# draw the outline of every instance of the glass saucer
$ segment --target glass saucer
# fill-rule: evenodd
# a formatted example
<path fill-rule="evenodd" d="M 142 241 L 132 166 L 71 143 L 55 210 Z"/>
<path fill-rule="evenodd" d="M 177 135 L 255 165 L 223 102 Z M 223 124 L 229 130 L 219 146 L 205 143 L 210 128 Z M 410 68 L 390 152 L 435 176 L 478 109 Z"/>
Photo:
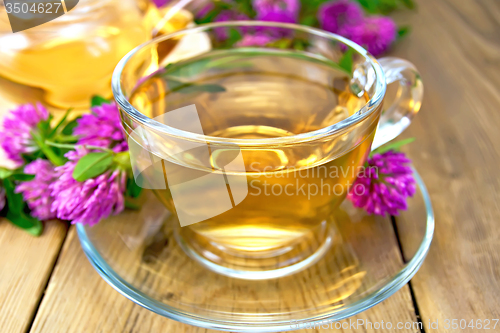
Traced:
<path fill-rule="evenodd" d="M 175 239 L 175 222 L 166 209 L 149 192 L 140 211 L 128 211 L 91 227 L 78 224 L 77 229 L 83 249 L 93 266 L 104 279 L 119 292 L 136 303 L 160 315 L 189 324 L 211 329 L 239 332 L 269 332 L 288 331 L 313 322 L 342 320 L 365 310 L 388 298 L 408 282 L 420 267 L 429 249 L 434 229 L 434 217 L 429 197 L 424 184 L 418 173 L 414 170 L 418 188 L 414 197 L 409 200 L 409 209 L 395 219 L 369 217 L 361 210 L 355 208 L 346 200 L 337 211 L 334 224 L 335 234 L 330 247 L 318 261 L 304 269 L 291 275 L 265 280 L 248 280 L 221 275 L 212 271 L 185 254 Z"/>

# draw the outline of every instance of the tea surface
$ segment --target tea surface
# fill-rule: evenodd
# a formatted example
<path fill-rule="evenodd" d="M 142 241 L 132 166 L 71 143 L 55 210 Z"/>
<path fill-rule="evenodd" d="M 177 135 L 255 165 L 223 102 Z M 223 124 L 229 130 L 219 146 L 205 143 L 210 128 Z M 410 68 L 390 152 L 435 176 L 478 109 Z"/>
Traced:
<path fill-rule="evenodd" d="M 195 104 L 204 134 L 209 136 L 244 139 L 259 139 L 289 136 L 318 130 L 343 120 L 361 109 L 367 102 L 366 94 L 359 97 L 349 90 L 349 76 L 342 70 L 313 59 L 270 53 L 261 54 L 226 51 L 183 64 L 171 66 L 142 83 L 130 98 L 132 105 L 149 117 L 153 118 L 185 106 Z M 207 242 L 215 242 L 223 248 L 250 253 L 270 251 L 307 238 L 320 242 L 325 226 L 333 211 L 345 197 L 368 153 L 374 133 L 374 128 L 372 133 L 355 144 L 353 148 L 334 158 L 324 159 L 321 151 L 331 145 L 341 144 L 350 139 L 348 136 L 314 148 L 305 144 L 286 150 L 278 145 L 272 149 L 242 148 L 242 153 L 246 172 L 230 174 L 248 185 L 248 196 L 231 209 L 187 228 L 191 238 L 197 237 Z M 190 199 L 203 191 L 207 200 L 218 199 L 209 182 L 203 185 L 184 186 L 182 199 L 177 198 L 191 213 L 203 216 L 203 205 Z M 161 200 L 170 210 L 175 211 L 169 188 L 155 191 Z M 216 157 L 212 156 L 210 163 L 214 170 L 220 170 Z"/>

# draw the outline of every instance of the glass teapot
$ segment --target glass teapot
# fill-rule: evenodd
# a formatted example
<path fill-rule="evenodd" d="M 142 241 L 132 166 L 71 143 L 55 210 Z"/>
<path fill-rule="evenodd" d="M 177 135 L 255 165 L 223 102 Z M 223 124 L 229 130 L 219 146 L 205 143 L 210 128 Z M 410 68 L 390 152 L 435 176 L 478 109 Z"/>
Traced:
<path fill-rule="evenodd" d="M 167 22 L 164 18 L 170 7 L 159 9 L 148 0 L 80 0 L 76 7 L 56 19 L 35 27 L 15 33 L 11 30 L 6 7 L 0 0 L 0 76 L 25 85 L 42 88 L 46 102 L 55 106 L 63 108 L 75 107 L 80 108 L 88 107 L 90 96 L 97 94 L 111 98 L 110 80 L 113 70 L 120 59 L 133 48 L 159 34 L 167 33 L 184 28 L 192 22 L 192 14 L 184 10 L 176 10 L 174 14 L 169 13 Z"/>

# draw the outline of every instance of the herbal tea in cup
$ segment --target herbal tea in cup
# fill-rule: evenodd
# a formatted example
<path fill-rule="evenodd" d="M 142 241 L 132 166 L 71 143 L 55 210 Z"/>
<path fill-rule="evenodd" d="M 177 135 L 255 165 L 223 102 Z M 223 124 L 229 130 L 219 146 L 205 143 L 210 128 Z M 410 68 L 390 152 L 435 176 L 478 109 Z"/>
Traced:
<path fill-rule="evenodd" d="M 256 22 L 227 22 L 193 28 L 154 40 L 129 53 L 116 68 L 113 81 L 114 94 L 122 112 L 123 124 L 128 135 L 135 178 L 138 185 L 153 189 L 159 199 L 180 220 L 176 239 L 187 253 L 204 265 L 223 274 L 248 279 L 266 279 L 293 273 L 314 263 L 329 247 L 335 236 L 333 214 L 352 187 L 372 147 L 397 136 L 417 111 L 412 97 L 421 98 L 421 83 L 412 65 L 397 59 L 386 59 L 384 68 L 362 48 L 338 36 L 301 26 Z M 247 32 L 267 30 L 285 34 L 293 41 L 287 48 L 270 44 L 257 46 L 240 44 L 238 40 L 221 40 L 221 29 L 243 29 Z M 159 56 L 156 50 L 171 39 L 182 41 L 189 38 L 204 41 L 205 49 L 172 62 Z M 387 83 L 401 79 L 399 99 L 382 114 L 382 103 Z M 391 77 L 386 78 L 383 71 L 392 68 Z"/>

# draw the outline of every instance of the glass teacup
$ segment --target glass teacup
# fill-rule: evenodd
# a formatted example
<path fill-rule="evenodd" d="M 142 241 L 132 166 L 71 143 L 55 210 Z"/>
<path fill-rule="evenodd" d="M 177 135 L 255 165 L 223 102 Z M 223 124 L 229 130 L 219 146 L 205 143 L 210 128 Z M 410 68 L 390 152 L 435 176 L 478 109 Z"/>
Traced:
<path fill-rule="evenodd" d="M 375 59 L 361 47 L 343 37 L 308 27 L 288 24 L 240 21 L 211 24 L 188 29 L 155 39 L 136 48 L 121 60 L 114 73 L 112 83 L 114 96 L 120 108 L 124 127 L 127 133 L 135 179 L 139 186 L 152 189 L 160 200 L 180 222 L 176 238 L 187 254 L 209 268 L 226 275 L 248 279 L 266 279 L 290 274 L 316 262 L 335 240 L 334 211 L 344 199 L 360 173 L 370 151 L 400 134 L 419 110 L 423 92 L 422 82 L 414 66 L 404 60 L 393 58 Z M 387 83 L 399 83 L 393 102 L 382 108 Z"/>

